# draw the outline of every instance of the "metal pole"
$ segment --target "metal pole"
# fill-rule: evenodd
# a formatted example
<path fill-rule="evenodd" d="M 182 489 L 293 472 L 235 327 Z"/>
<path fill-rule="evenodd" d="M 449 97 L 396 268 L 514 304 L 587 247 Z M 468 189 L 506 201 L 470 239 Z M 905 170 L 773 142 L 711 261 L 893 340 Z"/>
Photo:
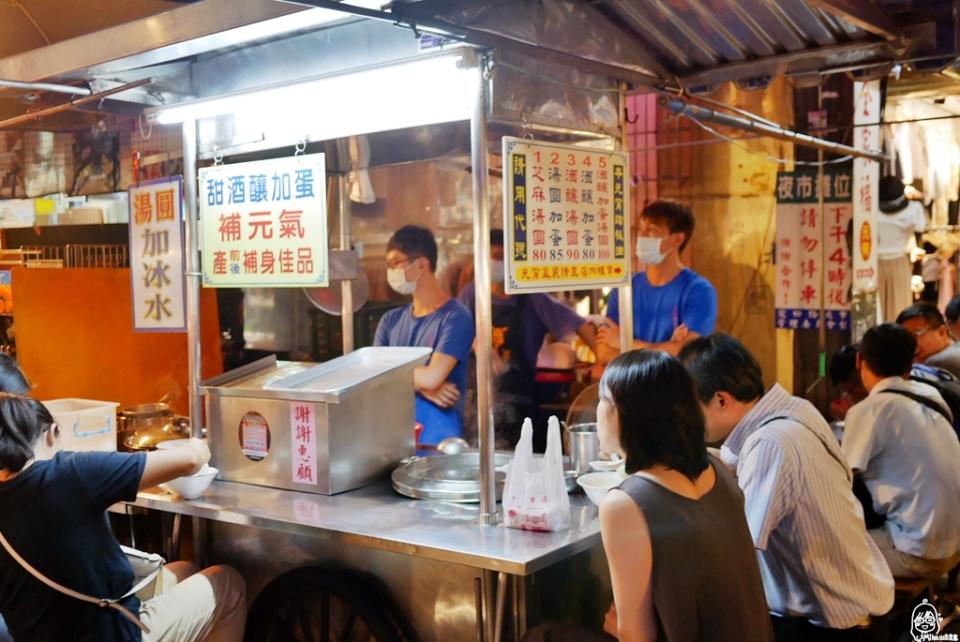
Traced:
<path fill-rule="evenodd" d="M 881 152 L 871 150 L 863 151 L 849 146 L 774 126 L 755 120 L 722 113 L 713 110 L 700 107 L 678 100 L 668 100 L 665 106 L 676 114 L 686 116 L 696 121 L 710 122 L 746 131 L 756 131 L 775 138 L 788 141 L 798 145 L 814 148 L 837 154 L 867 158 L 880 162 L 886 162 L 887 156 Z"/>
<path fill-rule="evenodd" d="M 352 291 L 352 281 L 347 279 L 340 282 L 342 303 L 341 307 L 342 345 L 344 355 L 353 351 L 355 346 L 354 335 L 354 317 Z M 351 248 L 351 204 L 349 194 L 349 182 L 346 174 L 338 178 L 339 192 L 339 249 L 348 252 Z"/>
<path fill-rule="evenodd" d="M 627 352 L 633 349 L 634 336 L 633 329 L 634 323 L 633 312 L 632 273 L 625 284 L 619 288 L 618 299 L 619 307 L 621 352 Z M 617 150 L 627 150 L 626 93 L 626 85 L 621 82 L 619 94 L 619 121 L 621 136 L 617 142 Z M 633 220 L 627 224 L 627 229 L 632 228 Z M 633 247 L 629 246 L 626 251 L 633 252 Z M 632 211 L 628 214 L 632 219 Z"/>
<path fill-rule="evenodd" d="M 194 437 L 202 437 L 203 410 L 200 390 L 201 374 L 200 293 L 201 284 L 200 273 L 199 236 L 197 214 L 197 124 L 195 120 L 187 120 L 182 123 L 183 168 L 186 262 L 186 303 L 189 388 L 189 411 L 191 430 Z"/>
<path fill-rule="evenodd" d="M 71 110 L 81 105 L 99 101 L 109 96 L 142 86 L 152 82 L 152 78 L 146 78 L 114 88 L 72 100 L 68 102 L 13 117 L 0 121 L 0 129 L 35 121 L 45 117 Z"/>
<path fill-rule="evenodd" d="M 492 374 L 492 303 L 490 261 L 490 226 L 487 185 L 488 176 L 487 153 L 487 59 L 483 58 L 478 68 L 477 98 L 470 124 L 471 134 L 471 152 L 474 219 L 473 231 L 474 239 L 477 387 L 477 407 L 481 487 L 480 524 L 496 524 L 497 518 L 494 460 L 494 436 Z"/>

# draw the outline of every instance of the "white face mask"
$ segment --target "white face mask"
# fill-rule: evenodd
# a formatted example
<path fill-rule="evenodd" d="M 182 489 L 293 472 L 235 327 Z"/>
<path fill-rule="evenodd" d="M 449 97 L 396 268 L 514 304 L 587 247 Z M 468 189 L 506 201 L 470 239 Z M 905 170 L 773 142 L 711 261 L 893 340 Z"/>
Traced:
<path fill-rule="evenodd" d="M 491 275 L 491 281 L 494 283 L 503 283 L 505 279 L 504 261 L 492 260 L 490 265 Z"/>
<path fill-rule="evenodd" d="M 644 237 L 642 236 L 637 238 L 636 253 L 637 257 L 640 262 L 647 265 L 658 265 L 664 261 L 666 255 L 661 252 L 661 238 L 653 237 Z"/>
<path fill-rule="evenodd" d="M 416 282 L 407 282 L 404 268 L 388 268 L 387 273 L 387 281 L 391 288 L 398 293 L 404 295 L 412 295 L 416 288 Z"/>

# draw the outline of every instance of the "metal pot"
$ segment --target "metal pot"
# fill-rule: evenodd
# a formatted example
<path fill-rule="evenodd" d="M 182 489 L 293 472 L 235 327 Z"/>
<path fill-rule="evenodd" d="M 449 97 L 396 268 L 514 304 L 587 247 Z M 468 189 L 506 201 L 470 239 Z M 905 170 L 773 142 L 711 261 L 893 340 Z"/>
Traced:
<path fill-rule="evenodd" d="M 599 440 L 596 422 L 574 424 L 566 427 L 565 441 L 566 451 L 570 458 L 570 467 L 580 473 L 584 473 L 590 471 L 590 462 L 599 459 Z"/>
<path fill-rule="evenodd" d="M 118 434 L 118 447 L 123 450 L 134 451 L 147 451 L 156 449 L 157 444 L 167 440 L 190 438 L 189 418 L 172 416 L 171 420 L 162 426 L 154 426 L 138 430 L 127 430 Z"/>
<path fill-rule="evenodd" d="M 160 428 L 172 422 L 175 415 L 170 405 L 164 402 L 140 404 L 124 408 L 120 411 L 120 431 L 136 431 L 154 428 Z"/>

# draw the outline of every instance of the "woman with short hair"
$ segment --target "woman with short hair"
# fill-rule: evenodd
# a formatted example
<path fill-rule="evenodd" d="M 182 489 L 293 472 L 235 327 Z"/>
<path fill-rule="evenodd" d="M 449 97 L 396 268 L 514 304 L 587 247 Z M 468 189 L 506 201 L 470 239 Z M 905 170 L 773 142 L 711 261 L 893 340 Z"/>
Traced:
<path fill-rule="evenodd" d="M 600 507 L 600 524 L 615 600 L 604 621 L 605 635 L 549 625 L 532 630 L 526 640 L 548 642 L 618 639 L 622 642 L 654 641 L 685 642 L 713 641 L 768 642 L 773 637 L 758 565 L 743 508 L 743 498 L 735 480 L 719 460 L 707 455 L 704 420 L 693 382 L 685 368 L 674 358 L 662 352 L 641 350 L 622 354 L 610 363 L 601 380 L 597 416 L 601 450 L 622 455 L 628 477 L 605 497 Z"/>

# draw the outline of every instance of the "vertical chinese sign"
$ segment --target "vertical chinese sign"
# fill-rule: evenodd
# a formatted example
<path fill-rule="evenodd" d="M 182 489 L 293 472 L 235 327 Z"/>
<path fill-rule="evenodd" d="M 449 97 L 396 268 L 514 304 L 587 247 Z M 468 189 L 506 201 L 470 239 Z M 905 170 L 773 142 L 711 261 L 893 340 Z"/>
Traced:
<path fill-rule="evenodd" d="M 548 292 L 561 290 L 623 285 L 630 276 L 629 175 L 627 155 L 567 145 L 536 143 L 526 139 L 503 137 L 504 219 L 506 280 L 505 287 L 507 293 Z"/>
<path fill-rule="evenodd" d="M 819 202 L 820 181 L 817 170 L 779 172 L 777 179 L 777 238 L 776 323 L 777 328 L 802 329 L 819 329 L 821 305 L 824 309 L 827 330 L 847 330 L 850 326 L 849 292 L 852 280 L 850 251 L 846 239 L 852 216 L 852 179 L 849 167 L 825 169 L 823 173 L 823 214 L 821 218 Z"/>
<path fill-rule="evenodd" d="M 313 403 L 291 403 L 291 452 L 292 482 L 297 483 L 317 485 L 317 471 L 316 422 Z"/>
<path fill-rule="evenodd" d="M 200 170 L 198 198 L 202 229 L 202 262 L 203 284 L 209 287 L 273 287 L 328 286 L 328 259 L 325 162 L 323 153 L 262 161 L 209 167 Z"/>
<path fill-rule="evenodd" d="M 853 270 L 854 274 L 853 285 L 854 319 L 853 340 L 857 342 L 866 330 L 875 325 L 877 312 L 876 295 L 878 285 L 877 234 L 879 163 L 868 158 L 854 158 Z M 854 145 L 858 150 L 875 152 L 881 149 L 879 122 L 880 118 L 880 81 L 854 82 Z"/>
<path fill-rule="evenodd" d="M 185 261 L 183 241 L 182 194 L 182 179 L 178 177 L 160 179 L 140 184 L 129 189 L 129 239 L 134 327 L 135 331 L 172 332 L 186 331 L 185 303 Z"/>

